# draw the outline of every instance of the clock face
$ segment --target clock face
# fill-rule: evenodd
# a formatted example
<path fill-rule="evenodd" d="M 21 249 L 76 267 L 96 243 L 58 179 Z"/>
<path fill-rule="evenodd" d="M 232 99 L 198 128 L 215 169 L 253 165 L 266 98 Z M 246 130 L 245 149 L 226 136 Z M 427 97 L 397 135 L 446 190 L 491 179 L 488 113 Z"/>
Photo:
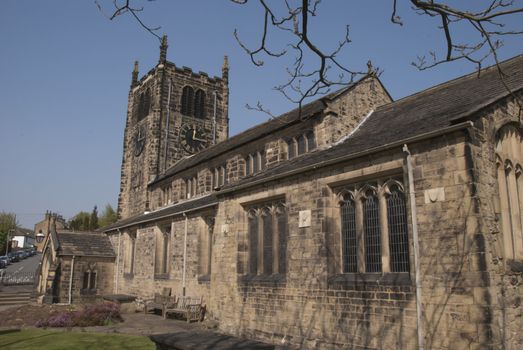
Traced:
<path fill-rule="evenodd" d="M 198 152 L 202 150 L 206 147 L 208 142 L 207 137 L 208 139 L 205 129 L 199 126 L 187 124 L 183 124 L 180 133 L 180 139 L 182 146 L 186 151 L 190 153 L 194 153 Z"/>
<path fill-rule="evenodd" d="M 133 151 L 135 157 L 139 156 L 142 152 L 144 148 L 145 144 L 145 127 L 141 125 L 135 133 L 132 140 L 133 146 Z"/>

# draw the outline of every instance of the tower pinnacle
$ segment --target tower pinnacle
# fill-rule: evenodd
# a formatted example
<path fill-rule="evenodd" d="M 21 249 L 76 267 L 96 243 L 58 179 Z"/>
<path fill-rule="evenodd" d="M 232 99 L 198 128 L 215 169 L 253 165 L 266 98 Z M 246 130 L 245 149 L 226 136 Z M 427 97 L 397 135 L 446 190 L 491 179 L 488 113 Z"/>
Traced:
<path fill-rule="evenodd" d="M 139 63 L 140 62 L 136 61 L 134 63 L 134 68 L 132 74 L 132 81 L 131 86 L 133 86 L 137 85 L 138 81 L 139 67 Z"/>
<path fill-rule="evenodd" d="M 166 61 L 167 52 L 168 44 L 167 39 L 167 35 L 163 35 L 161 40 L 160 51 L 160 56 L 159 63 L 165 63 Z"/>
<path fill-rule="evenodd" d="M 228 57 L 226 54 L 224 57 L 224 60 L 222 68 L 222 77 L 224 80 L 228 80 L 229 66 L 228 61 Z"/>

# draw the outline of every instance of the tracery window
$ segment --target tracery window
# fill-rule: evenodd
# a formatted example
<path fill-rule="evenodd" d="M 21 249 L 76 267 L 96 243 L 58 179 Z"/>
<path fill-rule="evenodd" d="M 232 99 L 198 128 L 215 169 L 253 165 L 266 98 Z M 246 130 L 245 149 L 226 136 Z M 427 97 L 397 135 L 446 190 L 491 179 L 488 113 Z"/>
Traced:
<path fill-rule="evenodd" d="M 194 112 L 194 89 L 190 86 L 184 86 L 183 91 L 182 89 L 181 109 L 181 113 L 185 115 L 192 116 Z"/>
<path fill-rule="evenodd" d="M 402 183 L 396 179 L 390 179 L 386 181 L 381 180 L 371 183 L 347 186 L 338 191 L 340 202 L 341 235 L 342 273 L 354 273 L 409 272 L 409 261 L 408 230 L 405 193 Z"/>
<path fill-rule="evenodd" d="M 150 111 L 151 105 L 151 93 L 149 88 L 145 90 L 147 91 L 141 93 L 139 99 L 138 106 L 136 110 L 136 120 L 139 121 L 143 119 L 148 116 Z"/>
<path fill-rule="evenodd" d="M 266 275 L 286 273 L 287 226 L 287 210 L 283 201 L 276 201 L 262 205 L 250 207 L 247 212 L 248 220 L 248 239 L 249 259 L 248 270 L 250 274 Z"/>
<path fill-rule="evenodd" d="M 496 142 L 496 150 L 497 176 L 500 202 L 501 224 L 502 228 L 505 253 L 507 259 L 523 259 L 523 254 L 522 220 L 523 216 L 523 181 L 522 174 L 523 154 L 522 145 L 523 139 L 521 131 L 514 125 L 508 124 L 498 131 Z"/>

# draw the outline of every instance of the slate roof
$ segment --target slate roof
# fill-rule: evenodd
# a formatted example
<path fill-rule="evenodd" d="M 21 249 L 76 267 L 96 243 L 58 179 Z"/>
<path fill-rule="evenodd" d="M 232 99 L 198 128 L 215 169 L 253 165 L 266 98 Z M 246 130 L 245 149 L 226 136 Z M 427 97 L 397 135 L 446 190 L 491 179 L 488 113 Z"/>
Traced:
<path fill-rule="evenodd" d="M 224 186 L 223 190 L 232 189 L 282 174 L 310 166 L 319 165 L 341 157 L 347 157 L 369 150 L 397 142 L 454 125 L 459 122 L 469 119 L 478 111 L 511 94 L 501 81 L 497 67 L 493 66 L 483 70 L 479 76 L 476 72 L 438 85 L 391 103 L 379 107 L 360 125 L 359 129 L 343 142 L 328 149 L 320 150 L 283 162 L 256 175 L 243 178 L 238 182 Z M 505 84 L 514 92 L 521 90 L 523 86 L 523 54 L 501 63 L 501 68 L 505 75 Z"/>
<path fill-rule="evenodd" d="M 323 111 L 327 105 L 326 102 L 331 100 L 350 90 L 368 77 L 366 76 L 356 82 L 336 91 L 326 95 L 301 107 L 301 115 L 299 107 L 277 117 L 257 125 L 212 146 L 195 155 L 181 160 L 168 169 L 157 179 L 150 184 L 158 182 L 172 175 L 190 168 L 196 165 L 212 159 L 222 154 L 230 151 L 256 139 L 269 135 L 280 129 L 285 128 L 293 124 L 298 123 L 305 118 L 309 118 L 314 116 Z"/>
<path fill-rule="evenodd" d="M 176 204 L 148 214 L 141 214 L 123 220 L 102 229 L 105 233 L 115 229 L 174 215 L 208 206 L 216 205 L 220 194 L 295 172 L 301 172 L 305 169 L 321 166 L 368 151 L 373 152 L 393 144 L 400 146 L 402 141 L 455 125 L 460 122 L 472 118 L 475 113 L 510 94 L 501 80 L 496 66 L 483 69 L 479 77 L 476 72 L 433 87 L 377 108 L 359 127 L 352 135 L 342 142 L 330 148 L 316 151 L 285 161 L 258 174 L 242 178 L 238 181 L 224 186 L 221 191 L 202 197 Z M 191 158 L 186 159 L 178 163 L 169 170 L 168 174 L 176 173 L 239 146 L 244 143 L 272 132 L 282 125 L 281 119 L 273 119 L 210 148 Z M 523 89 L 523 54 L 501 63 L 502 71 L 506 74 L 505 83 L 514 93 Z M 302 107 L 302 115 L 311 116 L 322 111 L 325 106 L 324 100 L 320 99 Z M 290 122 L 299 122 L 300 118 L 297 109 L 278 117 Z M 330 95 L 339 94 L 340 90 Z"/>
<path fill-rule="evenodd" d="M 189 212 L 209 207 L 215 206 L 218 202 L 215 193 L 200 197 L 198 197 L 193 199 L 184 201 L 149 213 L 136 215 L 116 222 L 101 229 L 102 232 L 107 232 L 137 224 L 175 215 L 179 215 L 185 212 Z"/>
<path fill-rule="evenodd" d="M 59 243 L 60 255 L 90 256 L 101 257 L 116 257 L 109 239 L 106 235 L 100 233 L 86 232 L 59 231 L 55 233 Z"/>

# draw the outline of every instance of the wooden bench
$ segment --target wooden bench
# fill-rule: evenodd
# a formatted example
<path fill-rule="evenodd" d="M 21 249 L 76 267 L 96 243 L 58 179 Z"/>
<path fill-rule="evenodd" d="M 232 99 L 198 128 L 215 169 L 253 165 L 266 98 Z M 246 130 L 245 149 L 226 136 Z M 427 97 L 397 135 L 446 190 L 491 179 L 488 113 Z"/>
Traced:
<path fill-rule="evenodd" d="M 170 307 L 168 306 L 164 309 L 163 316 L 166 319 L 168 314 L 175 314 L 182 315 L 188 322 L 195 321 L 201 321 L 203 314 L 204 308 L 202 304 L 202 298 L 197 298 L 185 296 L 179 296 L 176 301 L 177 302 Z"/>
<path fill-rule="evenodd" d="M 164 316 L 166 307 L 171 307 L 176 304 L 176 297 L 170 297 L 171 292 L 171 288 L 164 288 L 161 294 L 156 293 L 153 299 L 147 300 L 144 301 L 144 312 L 145 314 L 152 310 L 157 310 L 157 309 L 161 310 L 163 316 Z"/>

